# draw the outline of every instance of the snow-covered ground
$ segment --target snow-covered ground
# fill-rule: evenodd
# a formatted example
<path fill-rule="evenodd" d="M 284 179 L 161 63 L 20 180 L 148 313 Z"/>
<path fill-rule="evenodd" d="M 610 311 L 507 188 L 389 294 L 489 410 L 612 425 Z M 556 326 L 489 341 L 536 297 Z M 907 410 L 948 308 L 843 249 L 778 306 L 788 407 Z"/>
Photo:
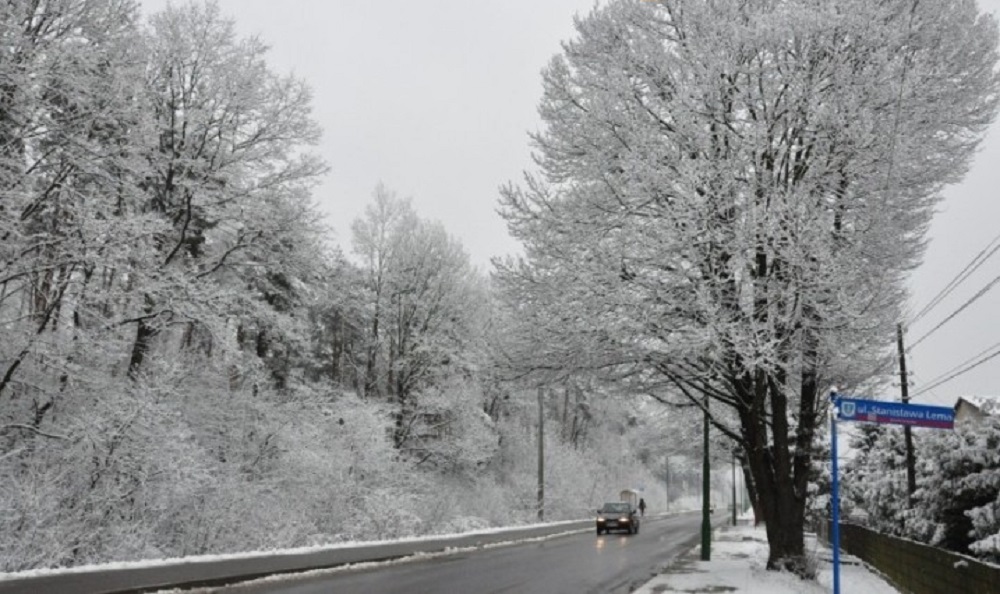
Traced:
<path fill-rule="evenodd" d="M 807 537 L 807 549 L 817 561 L 819 570 L 817 582 L 805 582 L 790 574 L 765 570 L 768 550 L 764 526 L 741 525 L 734 527 L 730 526 L 714 531 L 710 562 L 700 561 L 700 548 L 697 547 L 674 563 L 668 572 L 657 576 L 637 590 L 633 594 L 675 594 L 697 592 L 725 592 L 735 594 L 825 594 L 833 591 L 831 553 L 827 547 L 817 544 L 815 538 Z M 899 592 L 879 576 L 852 557 L 841 556 L 841 591 L 845 593 L 895 594 Z"/>

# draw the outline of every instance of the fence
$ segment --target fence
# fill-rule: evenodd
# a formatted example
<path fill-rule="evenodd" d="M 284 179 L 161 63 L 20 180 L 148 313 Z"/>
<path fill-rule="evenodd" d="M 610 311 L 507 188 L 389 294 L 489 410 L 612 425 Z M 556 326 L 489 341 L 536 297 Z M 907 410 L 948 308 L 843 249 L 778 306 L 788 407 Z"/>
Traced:
<path fill-rule="evenodd" d="M 841 523 L 840 528 L 841 550 L 859 558 L 879 571 L 902 590 L 911 594 L 1000 593 L 1000 567 L 983 563 L 959 554 L 915 542 L 884 535 L 860 526 Z"/>

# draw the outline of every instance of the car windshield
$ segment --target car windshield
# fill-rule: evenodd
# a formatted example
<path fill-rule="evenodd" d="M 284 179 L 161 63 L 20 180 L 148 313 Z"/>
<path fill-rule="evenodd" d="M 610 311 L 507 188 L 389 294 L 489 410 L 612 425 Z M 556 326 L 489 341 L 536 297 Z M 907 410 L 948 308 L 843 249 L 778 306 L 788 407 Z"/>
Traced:
<path fill-rule="evenodd" d="M 600 511 L 604 513 L 629 513 L 629 505 L 626 503 L 605 503 Z"/>

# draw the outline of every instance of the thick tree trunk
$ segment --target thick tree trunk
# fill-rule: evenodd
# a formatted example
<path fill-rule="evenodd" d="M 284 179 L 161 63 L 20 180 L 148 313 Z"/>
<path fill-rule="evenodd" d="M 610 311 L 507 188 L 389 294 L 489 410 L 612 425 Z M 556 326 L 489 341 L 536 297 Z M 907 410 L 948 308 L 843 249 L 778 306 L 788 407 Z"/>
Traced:
<path fill-rule="evenodd" d="M 765 523 L 769 546 L 768 569 L 787 570 L 805 576 L 809 574 L 804 545 L 805 473 L 797 474 L 798 469 L 808 467 L 808 459 L 800 460 L 803 455 L 808 456 L 808 452 L 790 446 L 786 396 L 759 370 L 752 378 L 745 377 L 738 383 L 741 399 L 751 405 L 740 412 L 741 422 L 746 440 L 747 464 L 755 494 L 750 497 L 756 502 L 755 515 Z M 771 414 L 766 414 L 767 404 L 770 404 Z M 803 429 L 800 423 L 797 432 Z"/>
<path fill-rule="evenodd" d="M 788 570 L 800 575 L 805 575 L 807 568 L 804 543 L 804 497 L 795 493 L 792 477 L 774 472 L 773 462 L 761 469 L 765 475 L 771 475 L 763 481 L 767 484 L 766 491 L 761 496 L 765 525 L 769 546 L 767 568 L 773 570 Z M 769 455 L 764 458 L 771 459 Z"/>

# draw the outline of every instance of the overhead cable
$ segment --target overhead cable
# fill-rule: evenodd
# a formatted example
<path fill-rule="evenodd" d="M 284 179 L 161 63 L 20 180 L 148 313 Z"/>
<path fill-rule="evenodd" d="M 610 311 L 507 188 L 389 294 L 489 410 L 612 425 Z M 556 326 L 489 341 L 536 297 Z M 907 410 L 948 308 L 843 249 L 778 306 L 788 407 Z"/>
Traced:
<path fill-rule="evenodd" d="M 911 325 L 928 313 L 953 291 L 984 263 L 998 251 L 1000 251 L 1000 233 L 989 242 L 989 244 L 979 251 L 971 261 L 929 302 L 918 312 L 914 315 L 907 325 Z"/>
<path fill-rule="evenodd" d="M 907 351 L 911 350 L 936 331 L 955 317 L 970 305 L 984 295 L 997 284 L 1000 283 L 1000 276 L 997 276 L 957 309 L 933 328 L 922 336 L 908 347 Z"/>
<path fill-rule="evenodd" d="M 1000 342 L 999 342 L 985 349 L 976 355 L 934 379 L 926 386 L 925 386 L 918 391 L 912 396 L 916 396 L 940 386 L 962 375 L 1000 355 Z"/>

